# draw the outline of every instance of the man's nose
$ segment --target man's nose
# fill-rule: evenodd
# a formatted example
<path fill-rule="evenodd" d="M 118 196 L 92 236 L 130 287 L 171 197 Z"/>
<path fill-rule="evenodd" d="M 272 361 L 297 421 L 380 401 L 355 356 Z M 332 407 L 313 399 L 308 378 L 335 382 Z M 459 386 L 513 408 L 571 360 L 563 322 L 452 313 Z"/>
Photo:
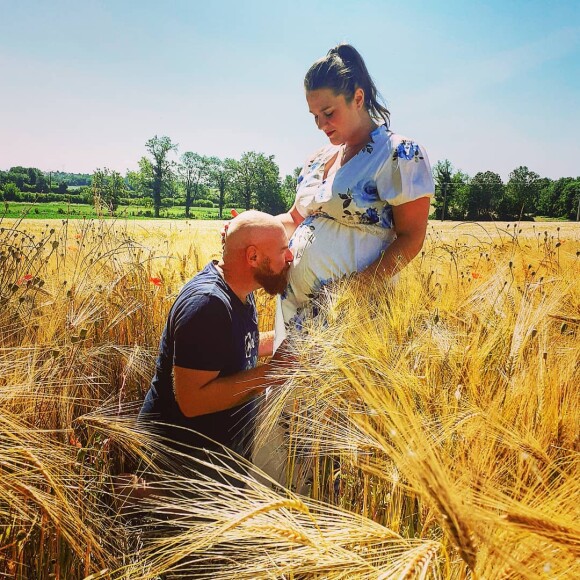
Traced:
<path fill-rule="evenodd" d="M 293 262 L 294 258 L 293 254 L 291 249 L 288 249 L 286 253 L 286 262 Z"/>

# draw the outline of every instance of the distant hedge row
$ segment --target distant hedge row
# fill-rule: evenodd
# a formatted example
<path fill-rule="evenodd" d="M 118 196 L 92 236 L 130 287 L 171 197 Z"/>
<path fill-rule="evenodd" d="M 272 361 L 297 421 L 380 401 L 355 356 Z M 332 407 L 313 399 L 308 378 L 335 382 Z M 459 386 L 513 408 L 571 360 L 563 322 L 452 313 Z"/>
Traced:
<path fill-rule="evenodd" d="M 84 204 L 93 205 L 91 190 L 87 188 L 77 194 L 39 193 L 20 191 L 13 187 L 5 187 L 4 191 L 0 187 L 0 200 L 17 202 L 36 203 L 57 202 L 75 204 Z M 130 206 L 142 206 L 150 203 L 150 199 L 136 198 L 122 198 L 119 205 Z M 181 206 L 185 205 L 185 198 L 165 198 L 163 201 L 163 207 Z M 206 199 L 200 199 L 192 202 L 192 207 L 205 208 L 213 208 L 218 206 L 210 200 Z"/>

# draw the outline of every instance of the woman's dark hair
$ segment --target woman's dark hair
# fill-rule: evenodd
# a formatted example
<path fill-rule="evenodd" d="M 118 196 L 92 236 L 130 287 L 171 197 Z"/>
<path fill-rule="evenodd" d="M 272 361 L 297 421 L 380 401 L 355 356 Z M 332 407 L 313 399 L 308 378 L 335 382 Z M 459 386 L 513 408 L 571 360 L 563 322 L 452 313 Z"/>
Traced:
<path fill-rule="evenodd" d="M 343 95 L 348 102 L 352 101 L 356 89 L 360 88 L 364 90 L 365 107 L 372 118 L 378 122 L 381 118 L 387 127 L 389 126 L 390 114 L 372 79 L 369 74 L 363 59 L 357 50 L 350 44 L 342 43 L 328 51 L 327 55 L 314 63 L 307 72 L 304 81 L 305 91 L 310 91 L 327 88 L 333 90 L 336 95 Z"/>

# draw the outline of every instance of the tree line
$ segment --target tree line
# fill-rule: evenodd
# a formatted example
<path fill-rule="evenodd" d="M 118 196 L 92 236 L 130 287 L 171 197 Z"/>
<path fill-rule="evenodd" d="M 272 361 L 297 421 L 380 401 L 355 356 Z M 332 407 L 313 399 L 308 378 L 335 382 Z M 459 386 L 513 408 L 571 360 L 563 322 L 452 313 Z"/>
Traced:
<path fill-rule="evenodd" d="M 161 208 L 178 205 L 185 208 L 185 217 L 191 217 L 193 207 L 217 207 L 220 219 L 226 207 L 256 208 L 272 214 L 284 212 L 293 203 L 299 169 L 281 179 L 280 172 L 273 155 L 252 151 L 243 153 L 240 159 L 220 158 L 187 151 L 179 155 L 179 146 L 166 136 L 154 136 L 145 143 L 146 154 L 138 161 L 138 170 L 128 171 L 124 177 L 117 171 L 106 168 L 95 170 L 92 175 L 68 174 L 75 178 L 65 182 L 64 174 L 47 174 L 35 168 L 14 167 L 7 171 L 0 171 L 0 199 L 7 201 L 63 201 L 94 204 L 98 211 L 114 213 L 120 205 L 133 205 L 152 204 L 154 217 L 160 217 Z M 51 175 L 54 184 L 48 183 Z"/>
<path fill-rule="evenodd" d="M 7 189 L 10 191 L 15 191 L 27 193 L 41 193 L 45 194 L 52 193 L 63 194 L 68 192 L 70 187 L 74 188 L 90 185 L 91 178 L 91 174 L 81 174 L 61 172 L 56 171 L 52 172 L 44 172 L 37 168 L 17 166 L 11 168 L 7 171 L 0 171 L 0 190 L 4 190 L 9 183 L 14 186 Z"/>
<path fill-rule="evenodd" d="M 57 172 L 43 172 L 36 168 L 14 167 L 7 171 L 0 171 L 0 199 L 7 201 L 66 201 L 70 203 L 91 203 L 101 212 L 114 213 L 120 205 L 136 205 L 151 204 L 154 217 L 159 217 L 163 207 L 183 206 L 185 217 L 191 217 L 193 207 L 217 207 L 220 219 L 226 207 L 253 208 L 275 214 L 287 210 L 293 202 L 300 167 L 282 179 L 274 156 L 252 151 L 243 153 L 240 159 L 220 158 L 187 151 L 179 154 L 179 146 L 166 136 L 154 136 L 145 143 L 146 154 L 139 160 L 137 171 L 127 171 L 125 177 L 113 169 L 96 169 L 92 175 Z M 491 171 L 479 172 L 472 177 L 454 167 L 446 158 L 432 166 L 435 185 L 434 211 L 433 218 L 444 220 L 492 220 L 531 219 L 536 216 L 561 219 L 580 220 L 580 177 L 565 177 L 554 180 L 541 176 L 524 166 L 513 169 L 505 184 L 499 175 Z"/>
<path fill-rule="evenodd" d="M 565 177 L 554 180 L 541 176 L 524 166 L 517 167 L 509 174 L 507 183 L 504 184 L 500 176 L 492 171 L 478 172 L 472 177 L 459 170 L 455 170 L 448 159 L 435 163 L 433 173 L 436 186 L 434 203 L 435 211 L 434 219 L 471 220 L 477 221 L 492 220 L 531 219 L 536 216 L 573 220 L 580 221 L 580 177 Z"/>

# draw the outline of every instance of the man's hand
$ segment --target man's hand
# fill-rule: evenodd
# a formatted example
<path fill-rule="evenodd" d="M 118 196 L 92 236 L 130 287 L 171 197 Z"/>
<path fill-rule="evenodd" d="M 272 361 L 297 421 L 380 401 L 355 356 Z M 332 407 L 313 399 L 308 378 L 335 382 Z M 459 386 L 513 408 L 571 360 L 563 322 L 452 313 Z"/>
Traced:
<path fill-rule="evenodd" d="M 297 358 L 293 352 L 290 343 L 286 337 L 280 345 L 272 357 L 271 362 L 273 368 L 285 368 L 289 369 L 297 362 Z"/>

